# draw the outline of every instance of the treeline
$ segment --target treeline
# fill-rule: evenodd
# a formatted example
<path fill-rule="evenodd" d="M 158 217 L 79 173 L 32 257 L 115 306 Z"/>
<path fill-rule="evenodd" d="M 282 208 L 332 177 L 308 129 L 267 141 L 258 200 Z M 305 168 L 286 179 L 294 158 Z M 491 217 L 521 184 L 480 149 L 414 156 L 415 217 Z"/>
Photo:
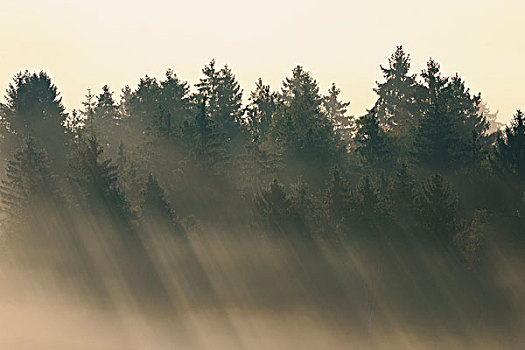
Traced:
<path fill-rule="evenodd" d="M 205 231 L 209 228 L 244 237 L 263 235 L 291 245 L 299 259 L 321 261 L 322 253 L 314 248 L 319 240 L 337 248 L 348 244 L 377 262 L 400 256 L 441 256 L 456 268 L 470 270 L 482 269 L 490 247 L 496 240 L 516 249 L 525 243 L 525 116 L 518 110 L 507 127 L 498 124 L 479 94 L 473 94 L 460 76 L 444 77 L 437 62 L 430 59 L 421 74 L 410 73 L 410 56 L 399 46 L 382 69 L 383 79 L 374 90 L 378 100 L 364 116 L 356 117 L 347 114 L 349 103 L 341 100 L 335 84 L 324 94 L 311 74 L 298 65 L 276 91 L 259 79 L 244 106 L 241 87 L 228 66 L 218 68 L 213 60 L 202 69 L 203 76 L 193 90 L 170 69 L 162 80 L 145 76 L 134 89 L 126 85 L 118 98 L 107 85 L 98 93 L 88 92 L 81 110 L 66 113 L 59 93 L 47 73 L 18 73 L 7 90 L 6 103 L 1 106 L 2 142 L 5 172 L 0 190 L 6 241 L 58 250 L 57 245 L 75 246 L 74 256 L 84 255 L 94 265 L 100 264 L 100 245 L 111 244 L 121 257 L 122 272 L 134 265 L 133 283 L 137 269 L 141 278 L 155 279 L 143 262 L 148 260 L 144 240 L 154 231 L 188 245 L 187 230 Z M 190 258 L 202 284 L 210 287 L 195 257 Z"/>

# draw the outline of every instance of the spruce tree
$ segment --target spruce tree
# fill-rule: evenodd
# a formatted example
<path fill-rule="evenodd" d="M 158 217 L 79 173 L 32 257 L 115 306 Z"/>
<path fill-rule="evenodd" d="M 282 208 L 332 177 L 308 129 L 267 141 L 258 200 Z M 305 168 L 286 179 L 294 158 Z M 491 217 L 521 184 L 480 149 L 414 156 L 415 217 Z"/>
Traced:
<path fill-rule="evenodd" d="M 6 93 L 5 118 L 17 138 L 31 137 L 43 147 L 52 161 L 59 167 L 65 165 L 66 145 L 69 139 L 65 126 L 67 115 L 57 88 L 45 72 L 34 73 L 26 72 L 16 74 Z"/>
<path fill-rule="evenodd" d="M 229 142 L 233 142 L 235 148 L 243 139 L 245 130 L 242 118 L 243 114 L 242 105 L 242 91 L 235 77 L 227 65 L 219 70 L 216 69 L 214 59 L 202 70 L 204 76 L 197 85 L 198 91 L 198 100 L 206 100 L 206 113 L 209 118 L 212 119 L 224 134 Z"/>
<path fill-rule="evenodd" d="M 187 146 L 191 154 L 191 158 L 195 160 L 198 166 L 207 169 L 211 169 L 216 174 L 221 174 L 225 172 L 224 165 L 228 161 L 229 151 L 229 144 L 214 120 L 210 118 L 207 112 L 207 105 L 206 98 L 203 96 L 198 109 L 194 112 L 195 116 L 193 122 L 185 124 L 184 132 Z"/>
<path fill-rule="evenodd" d="M 344 144 L 348 145 L 352 137 L 355 130 L 355 122 L 353 116 L 346 116 L 347 109 L 351 102 L 344 102 L 339 100 L 339 94 L 342 91 L 333 84 L 328 91 L 328 95 L 323 97 L 322 109 L 331 122 L 339 137 L 343 140 Z"/>
<path fill-rule="evenodd" d="M 372 110 L 357 121 L 357 131 L 354 141 L 356 145 L 355 151 L 361 156 L 366 166 L 377 169 L 392 169 L 394 165 L 394 157 L 388 136 L 380 126 L 376 111 Z"/>
<path fill-rule="evenodd" d="M 6 171 L 6 177 L 2 182 L 0 189 L 0 194 L 2 209 L 10 222 L 23 223 L 33 225 L 38 225 L 38 220 L 45 220 L 46 214 L 49 210 L 57 210 L 63 203 L 63 199 L 55 182 L 55 179 L 51 171 L 51 164 L 45 151 L 36 145 L 36 141 L 32 138 L 27 138 L 22 145 L 14 155 L 13 159 L 8 161 Z"/>
<path fill-rule="evenodd" d="M 508 125 L 497 140 L 495 150 L 495 159 L 499 167 L 523 180 L 525 177 L 525 117 L 522 111 L 518 110 L 514 116 L 509 127 Z"/>
<path fill-rule="evenodd" d="M 74 147 L 70 161 L 70 178 L 77 186 L 80 199 L 94 215 L 101 215 L 101 218 L 108 216 L 119 223 L 126 223 L 131 216 L 130 208 L 124 195 L 118 183 L 118 178 L 117 167 L 110 158 L 104 158 L 103 149 L 95 135 L 88 135 L 80 138 Z"/>
<path fill-rule="evenodd" d="M 451 244 L 458 229 L 457 211 L 458 207 L 458 198 L 441 175 L 434 175 L 424 184 L 416 196 L 416 205 L 418 209 L 418 217 L 421 223 L 424 234 L 441 247 L 447 248 Z"/>
<path fill-rule="evenodd" d="M 373 107 L 382 126 L 389 130 L 399 128 L 401 133 L 408 133 L 412 131 L 414 119 L 418 117 L 418 99 L 419 87 L 417 83 L 415 75 L 409 75 L 410 65 L 410 55 L 405 53 L 402 46 L 398 46 L 388 61 L 389 67 L 380 66 L 385 82 L 381 83 L 377 83 L 377 87 L 374 90 L 378 96 L 378 99 Z"/>
<path fill-rule="evenodd" d="M 257 82 L 255 91 L 251 92 L 249 100 L 249 104 L 246 109 L 248 126 L 252 136 L 252 140 L 257 143 L 263 142 L 266 138 L 270 130 L 271 123 L 279 107 L 279 97 L 277 93 L 271 91 L 269 85 L 264 85 L 261 78 Z"/>
<path fill-rule="evenodd" d="M 425 81 L 425 96 L 422 103 L 422 115 L 418 127 L 416 139 L 416 155 L 421 164 L 430 168 L 447 170 L 459 167 L 471 166 L 483 159 L 486 155 L 488 145 L 486 132 L 488 129 L 488 125 L 483 115 L 479 113 L 480 105 L 480 95 L 471 95 L 469 90 L 465 86 L 464 81 L 456 75 L 452 78 L 442 77 L 439 64 L 431 59 L 427 64 L 427 68 L 422 74 Z"/>
<path fill-rule="evenodd" d="M 283 102 L 281 108 L 274 118 L 271 131 L 271 141 L 283 155 L 284 161 L 288 166 L 287 170 L 291 175 L 295 172 L 304 173 L 306 180 L 321 183 L 328 173 L 329 168 L 340 161 L 344 150 L 340 141 L 333 129 L 333 125 L 321 108 L 323 100 L 319 93 L 318 83 L 301 66 L 297 66 L 292 73 L 292 77 L 285 79 L 281 93 Z"/>
<path fill-rule="evenodd" d="M 182 231 L 182 228 L 178 222 L 175 214 L 172 208 L 166 198 L 166 194 L 163 188 L 158 183 L 156 179 L 150 173 L 142 194 L 143 198 L 141 207 L 142 219 L 150 225 L 157 225 L 171 230 Z"/>

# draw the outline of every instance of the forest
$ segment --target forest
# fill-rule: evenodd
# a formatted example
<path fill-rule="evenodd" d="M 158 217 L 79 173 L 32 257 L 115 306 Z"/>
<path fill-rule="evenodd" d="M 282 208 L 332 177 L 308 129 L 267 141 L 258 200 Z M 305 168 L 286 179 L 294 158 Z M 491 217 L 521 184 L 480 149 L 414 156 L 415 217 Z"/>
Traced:
<path fill-rule="evenodd" d="M 421 73 L 412 73 L 410 56 L 400 45 L 380 69 L 383 76 L 374 89 L 377 99 L 364 116 L 351 116 L 336 84 L 323 93 L 312 73 L 297 65 L 276 90 L 258 79 L 252 92 L 244 93 L 228 64 L 219 68 L 213 60 L 202 69 L 202 78 L 193 85 L 182 80 L 170 69 L 161 79 L 146 76 L 134 87 L 127 86 L 117 93 L 105 84 L 100 91 L 88 90 L 81 109 L 67 112 L 57 88 L 45 71 L 16 73 L 0 106 L 1 185 L 0 290 L 3 296 L 41 290 L 59 301 L 63 298 L 116 313 L 126 309 L 170 324 L 188 348 L 201 348 L 186 315 L 192 312 L 213 312 L 228 338 L 227 348 L 249 348 L 228 315 L 231 309 L 277 315 L 300 310 L 347 337 L 343 344 L 362 341 L 371 349 L 396 349 L 377 343 L 379 335 L 413 334 L 431 339 L 460 338 L 457 348 L 519 348 L 524 323 L 525 271 L 525 114 L 518 109 L 507 125 L 500 124 L 479 93 L 472 92 L 460 75 L 443 76 L 439 63 L 431 58 Z"/>

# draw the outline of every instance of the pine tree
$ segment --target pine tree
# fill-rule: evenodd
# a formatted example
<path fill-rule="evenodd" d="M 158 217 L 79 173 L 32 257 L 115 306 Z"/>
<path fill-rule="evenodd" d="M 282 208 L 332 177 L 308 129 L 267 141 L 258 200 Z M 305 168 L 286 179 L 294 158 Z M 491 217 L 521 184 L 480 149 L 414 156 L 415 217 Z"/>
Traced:
<path fill-rule="evenodd" d="M 405 53 L 402 47 L 398 46 L 396 50 L 388 60 L 388 67 L 380 66 L 385 81 L 382 83 L 377 83 L 377 87 L 373 90 L 379 96 L 372 109 L 376 112 L 380 126 L 388 132 L 392 140 L 392 145 L 395 146 L 396 155 L 404 159 L 405 161 L 409 159 L 414 151 L 414 141 L 417 122 L 420 119 L 421 99 L 425 90 L 417 83 L 416 76 L 409 74 L 410 66 L 410 55 Z"/>
<path fill-rule="evenodd" d="M 448 102 L 444 92 L 448 83 L 448 78 L 442 78 L 440 71 L 440 66 L 432 58 L 427 64 L 427 69 L 421 74 L 426 81 L 427 94 L 425 99 L 422 117 L 418 126 L 418 132 L 416 141 L 417 151 L 417 157 L 420 163 L 428 167 L 440 169 L 446 169 L 452 167 L 458 158 L 455 151 L 458 147 L 459 138 L 455 116 L 447 111 Z"/>
<path fill-rule="evenodd" d="M 60 126 L 63 122 L 66 116 L 61 98 L 56 87 L 45 72 L 35 73 L 32 74 L 27 71 L 23 73 L 19 73 L 14 77 L 13 82 L 9 86 L 6 97 L 7 103 L 6 105 L 10 113 L 7 115 L 11 124 L 19 133 L 26 134 L 31 130 L 35 131 L 43 120 L 52 121 L 55 126 Z"/>
<path fill-rule="evenodd" d="M 88 209 L 95 215 L 101 215 L 106 218 L 106 215 L 120 223 L 126 223 L 131 216 L 129 206 L 125 197 L 118 184 L 118 179 L 117 166 L 113 164 L 111 159 L 104 159 L 103 154 L 103 149 L 96 136 L 86 136 L 80 138 L 74 148 L 70 161 L 71 174 L 70 178 L 77 186 L 79 190 L 80 199 L 86 204 Z"/>
<path fill-rule="evenodd" d="M 9 221 L 19 223 L 38 225 L 38 220 L 45 220 L 45 213 L 62 205 L 63 201 L 62 197 L 56 185 L 54 177 L 51 171 L 51 165 L 44 150 L 38 147 L 35 140 L 31 138 L 27 138 L 11 160 L 7 162 L 6 175 L 0 187 L 1 209 L 7 216 Z"/>
<path fill-rule="evenodd" d="M 417 216 L 417 212 L 415 203 L 416 193 L 416 186 L 414 176 L 410 173 L 406 164 L 402 164 L 401 168 L 396 173 L 392 185 L 392 213 L 398 224 L 408 232 L 411 232 Z"/>
<path fill-rule="evenodd" d="M 304 173 L 306 181 L 322 182 L 331 167 L 341 160 L 344 150 L 336 134 L 330 121 L 321 108 L 322 102 L 317 82 L 302 67 L 298 66 L 292 71 L 292 77 L 285 79 L 281 93 L 283 102 L 282 106 L 272 122 L 271 141 L 283 155 L 285 163 L 289 165 L 287 170 L 292 172 L 297 171 Z"/>
<path fill-rule="evenodd" d="M 349 210 L 350 187 L 338 168 L 333 168 L 330 173 L 330 177 L 326 185 L 325 196 L 329 213 L 334 216 L 337 223 L 348 217 L 350 209 Z"/>
<path fill-rule="evenodd" d="M 383 130 L 380 126 L 375 110 L 372 110 L 357 121 L 357 132 L 354 140 L 357 146 L 356 145 L 355 151 L 360 155 L 367 166 L 378 169 L 392 169 L 394 162 L 394 158 L 387 134 Z"/>
<path fill-rule="evenodd" d="M 525 117 L 522 111 L 518 110 L 512 120 L 510 126 L 507 126 L 497 140 L 495 150 L 495 160 L 500 167 L 505 170 L 521 179 L 525 179 Z"/>
<path fill-rule="evenodd" d="M 26 72 L 16 74 L 8 89 L 6 97 L 5 114 L 6 121 L 17 137 L 32 137 L 44 148 L 52 161 L 59 167 L 65 162 L 65 146 L 68 141 L 65 125 L 67 115 L 57 88 L 45 72 L 33 73 Z"/>
<path fill-rule="evenodd" d="M 395 51 L 389 59 L 389 67 L 380 66 L 385 82 L 381 83 L 377 83 L 377 88 L 373 89 L 379 97 L 373 108 L 376 112 L 381 125 L 389 130 L 399 128 L 402 133 L 410 132 L 413 126 L 414 118 L 418 118 L 418 99 L 419 87 L 417 83 L 415 75 L 409 75 L 410 65 L 410 55 L 405 53 L 402 46 L 398 46 Z"/>
<path fill-rule="evenodd" d="M 350 212 L 351 222 L 358 229 L 364 230 L 375 235 L 383 233 L 384 225 L 390 221 L 391 217 L 391 209 L 384 190 L 369 176 L 364 176 L 350 195 Z"/>
<path fill-rule="evenodd" d="M 242 91 L 235 77 L 227 65 L 219 70 L 215 69 L 215 59 L 202 69 L 204 76 L 197 85 L 198 91 L 198 99 L 203 100 L 205 97 L 207 116 L 214 121 L 228 140 L 236 145 L 242 140 L 245 131 L 242 118 L 243 113 L 242 106 Z"/>
<path fill-rule="evenodd" d="M 292 201 L 289 198 L 283 185 L 276 179 L 271 182 L 268 188 L 263 190 L 255 197 L 254 202 L 257 217 L 262 224 L 273 231 L 275 233 L 288 233 L 290 234 L 297 229 L 299 218 L 297 214 L 294 210 Z"/>
<path fill-rule="evenodd" d="M 431 59 L 427 64 L 427 68 L 422 74 L 426 84 L 426 96 L 423 103 L 423 112 L 418 127 L 418 131 L 416 139 L 416 155 L 422 165 L 436 169 L 450 169 L 460 166 L 471 166 L 486 157 L 488 144 L 486 136 L 488 125 L 483 115 L 479 113 L 481 98 L 479 94 L 472 96 L 462 80 L 457 75 L 451 79 L 441 76 L 439 64 Z"/>
<path fill-rule="evenodd" d="M 197 165 L 205 169 L 212 169 L 215 174 L 219 174 L 224 173 L 225 164 L 228 160 L 229 152 L 229 145 L 215 122 L 209 116 L 207 112 L 207 105 L 205 96 L 200 102 L 200 108 L 195 112 L 195 117 L 194 121 L 190 123 L 186 123 L 184 130 L 187 147 L 190 151 L 192 157 L 197 163 Z"/>
<path fill-rule="evenodd" d="M 150 225 L 155 224 L 159 227 L 163 227 L 169 230 L 176 230 L 179 234 L 182 230 L 182 229 L 171 206 L 167 201 L 165 192 L 154 177 L 150 173 L 143 192 L 143 199 L 141 207 L 142 215 L 142 219 L 146 221 Z"/>
<path fill-rule="evenodd" d="M 448 183 L 446 183 L 443 177 L 439 175 L 434 175 L 426 182 L 416 196 L 416 204 L 419 212 L 418 216 L 424 230 L 428 236 L 442 247 L 449 247 L 453 240 L 458 228 L 457 217 L 458 199 L 457 195 L 453 192 Z"/>
<path fill-rule="evenodd" d="M 328 95 L 323 97 L 323 102 L 322 107 L 324 112 L 332 124 L 334 128 L 344 143 L 348 145 L 352 137 L 355 130 L 355 124 L 353 116 L 346 116 L 347 108 L 350 104 L 350 102 L 343 102 L 339 100 L 339 95 L 341 91 L 333 83 L 328 91 Z"/>
<path fill-rule="evenodd" d="M 187 83 L 180 80 L 173 70 L 169 69 L 166 73 L 165 80 L 160 82 L 159 110 L 158 115 L 159 117 L 153 127 L 163 136 L 180 138 L 181 127 L 185 121 L 189 120 L 191 116 L 190 91 Z"/>
<path fill-rule="evenodd" d="M 266 138 L 270 130 L 271 123 L 279 107 L 279 98 L 277 93 L 271 91 L 269 85 L 264 85 L 261 78 L 257 82 L 255 91 L 251 92 L 249 100 L 249 104 L 246 109 L 247 115 L 247 122 L 254 142 L 259 143 L 263 142 Z"/>

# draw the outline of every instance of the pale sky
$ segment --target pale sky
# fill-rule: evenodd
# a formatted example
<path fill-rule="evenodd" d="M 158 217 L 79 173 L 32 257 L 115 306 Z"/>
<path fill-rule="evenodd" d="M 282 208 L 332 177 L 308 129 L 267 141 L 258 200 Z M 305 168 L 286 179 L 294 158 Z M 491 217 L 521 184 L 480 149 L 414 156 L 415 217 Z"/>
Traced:
<path fill-rule="evenodd" d="M 397 45 L 403 45 L 411 55 L 413 72 L 420 72 L 430 56 L 440 63 L 444 73 L 450 75 L 458 72 L 473 92 L 479 92 L 492 110 L 500 110 L 499 119 L 507 122 L 517 108 L 525 108 L 525 0 L 435 0 L 374 0 L 362 1 L 312 0 L 198 0 L 188 1 L 166 0 L 0 0 L 0 89 L 6 89 L 14 74 L 22 70 L 46 70 L 61 91 L 66 109 L 78 108 L 88 87 L 97 94 L 106 83 L 119 95 L 122 87 L 128 84 L 133 88 L 145 74 L 162 78 L 167 68 L 173 68 L 180 78 L 194 84 L 201 75 L 201 68 L 214 57 L 219 65 L 227 63 L 236 75 L 247 96 L 259 76 L 276 90 L 295 65 L 302 64 L 317 79 L 324 93 L 333 81 L 341 88 L 343 99 L 351 101 L 350 113 L 360 115 L 373 105 L 375 98 L 372 88 L 381 77 L 379 65 L 385 64 Z"/>

